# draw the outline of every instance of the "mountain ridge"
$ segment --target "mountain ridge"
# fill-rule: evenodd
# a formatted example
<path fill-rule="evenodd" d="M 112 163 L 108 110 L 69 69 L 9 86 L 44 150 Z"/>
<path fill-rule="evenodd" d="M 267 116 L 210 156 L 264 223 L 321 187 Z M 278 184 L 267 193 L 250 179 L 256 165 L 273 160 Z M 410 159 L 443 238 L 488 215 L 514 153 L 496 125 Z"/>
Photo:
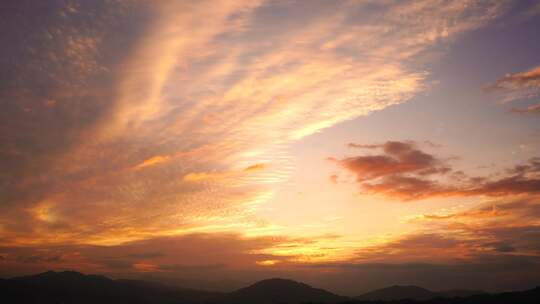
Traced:
<path fill-rule="evenodd" d="M 478 290 L 457 289 L 438 291 L 434 291 L 421 287 L 413 285 L 395 285 L 370 291 L 354 298 L 358 300 L 383 300 L 383 301 L 408 299 L 419 300 L 427 300 L 437 298 L 443 298 L 466 297 L 481 294 L 486 294 L 486 292 Z"/>
<path fill-rule="evenodd" d="M 311 287 L 310 285 L 292 280 L 279 278 L 272 278 L 270 279 L 262 280 L 248 286 L 232 292 L 223 299 L 221 303 L 283 303 L 298 303 L 302 301 L 324 303 L 335 303 L 348 300 L 348 298 L 334 294 L 325 290 Z"/>
<path fill-rule="evenodd" d="M 148 303 L 165 304 L 247 304 L 256 303 L 260 304 L 340 303 L 358 304 L 377 303 L 402 304 L 406 303 L 443 304 L 526 303 L 537 303 L 540 299 L 540 287 L 524 291 L 510 292 L 498 294 L 472 294 L 480 291 L 464 290 L 452 290 L 435 292 L 421 287 L 408 285 L 397 285 L 375 290 L 354 298 L 345 297 L 293 280 L 278 278 L 266 279 L 228 293 L 223 293 L 175 287 L 153 282 L 121 279 L 115 280 L 99 275 L 88 275 L 72 271 L 57 272 L 50 271 L 39 274 L 0 280 L 0 298 L 7 303 L 49 304 L 56 303 L 105 303 L 125 303 L 144 304 Z"/>

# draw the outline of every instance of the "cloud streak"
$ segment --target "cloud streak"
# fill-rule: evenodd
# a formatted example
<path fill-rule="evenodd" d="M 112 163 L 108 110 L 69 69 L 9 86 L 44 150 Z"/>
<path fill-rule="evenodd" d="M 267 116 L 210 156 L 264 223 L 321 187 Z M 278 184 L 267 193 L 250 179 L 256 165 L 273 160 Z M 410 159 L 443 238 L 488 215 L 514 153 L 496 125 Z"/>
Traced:
<path fill-rule="evenodd" d="M 540 190 L 540 163 L 538 158 L 533 158 L 502 173 L 497 177 L 471 177 L 458 170 L 454 170 L 448 163 L 450 159 L 443 159 L 419 150 L 416 143 L 410 142 L 389 141 L 383 144 L 373 145 L 368 145 L 349 143 L 349 147 L 373 150 L 382 150 L 382 154 L 348 157 L 338 160 L 334 158 L 328 158 L 356 176 L 356 181 L 360 186 L 363 193 L 381 195 L 405 201 L 411 201 L 437 197 L 458 197 L 477 196 L 500 197 L 525 194 L 537 194 Z"/>
<path fill-rule="evenodd" d="M 502 94 L 504 102 L 508 102 L 523 99 L 533 99 L 540 96 L 540 65 L 529 70 L 521 72 L 506 75 L 494 83 L 487 86 L 483 89 L 488 93 L 493 92 L 493 93 Z M 530 113 L 538 113 L 540 110 L 540 102 L 524 108 L 513 108 L 511 111 L 515 113 L 523 114 Z"/>
<path fill-rule="evenodd" d="M 74 241 L 78 235 L 94 235 L 88 239 L 122 241 L 159 235 L 210 224 L 209 219 L 235 222 L 247 220 L 249 214 L 241 213 L 271 190 L 268 186 L 286 178 L 293 168 L 286 151 L 288 143 L 338 123 L 402 102 L 424 89 L 425 73 L 402 64 L 420 53 L 463 32 L 479 27 L 498 15 L 505 7 L 497 1 L 464 6 L 442 2 L 438 5 L 423 3 L 384 6 L 371 3 L 309 3 L 324 14 L 305 14 L 304 4 L 227 1 L 175 1 L 151 5 L 135 1 L 128 3 L 116 2 L 44 4 L 37 19 L 35 11 L 16 5 L 10 10 L 34 22 L 27 28 L 18 31 L 15 18 L 6 16 L 16 42 L 3 52 L 6 63 L 2 92 L 2 167 L 6 169 L 1 177 L 3 204 L 2 230 L 15 242 L 31 239 L 35 242 Z M 27 212 L 46 201 L 52 206 L 40 215 Z M 248 170 L 239 174 L 217 172 L 236 172 L 263 163 L 269 165 L 267 170 Z M 268 22 L 285 14 L 287 23 Z M 22 60 L 29 64 L 17 67 L 9 65 Z M 375 14 L 380 17 L 367 23 L 365 18 Z"/>

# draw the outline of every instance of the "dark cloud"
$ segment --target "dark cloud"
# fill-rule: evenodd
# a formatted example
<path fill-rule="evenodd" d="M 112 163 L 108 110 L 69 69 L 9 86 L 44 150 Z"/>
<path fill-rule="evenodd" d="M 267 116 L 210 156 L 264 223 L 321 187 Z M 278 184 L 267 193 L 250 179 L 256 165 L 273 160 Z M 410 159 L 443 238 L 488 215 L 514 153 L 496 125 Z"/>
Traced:
<path fill-rule="evenodd" d="M 535 194 L 540 192 L 540 158 L 536 157 L 523 164 L 517 165 L 506 171 L 506 176 L 496 179 L 486 179 L 488 178 L 479 179 L 480 185 L 475 187 L 473 186 L 468 190 L 463 191 L 463 194 L 468 195 L 477 195 L 502 196 L 520 194 Z"/>
<path fill-rule="evenodd" d="M 466 258 L 471 256 L 478 252 L 478 245 L 477 240 L 469 239 L 462 239 L 457 236 L 445 235 L 435 232 L 421 232 L 414 234 L 406 235 L 395 240 L 381 245 L 368 246 L 357 251 L 358 260 L 374 262 L 416 262 L 439 262 L 457 258 Z"/>
<path fill-rule="evenodd" d="M 451 169 L 445 166 L 442 160 L 436 158 L 432 155 L 419 150 L 414 142 L 406 142 L 390 141 L 383 144 L 377 145 L 365 145 L 350 143 L 349 147 L 368 149 L 381 149 L 385 153 L 381 155 L 369 155 L 345 158 L 339 161 L 342 166 L 356 174 L 358 181 L 365 181 L 382 177 L 406 173 L 412 173 L 420 175 L 427 175 L 437 173 L 446 173 Z"/>
<path fill-rule="evenodd" d="M 539 158 L 534 158 L 525 163 L 504 171 L 499 178 L 477 177 L 470 177 L 461 171 L 455 171 L 446 163 L 448 161 L 419 150 L 414 142 L 398 142 L 392 141 L 379 145 L 348 144 L 350 147 L 374 150 L 382 149 L 383 154 L 348 157 L 340 160 L 330 157 L 329 160 L 336 162 L 344 168 L 356 175 L 356 180 L 360 185 L 363 193 L 378 194 L 405 201 L 418 200 L 433 197 L 460 196 L 473 196 L 480 195 L 496 197 L 514 195 L 540 193 L 540 162 Z"/>
<path fill-rule="evenodd" d="M 508 170 L 508 173 L 519 176 L 523 176 L 529 174 L 536 174 L 540 173 L 540 157 L 536 157 L 531 159 L 527 162 L 527 163 L 514 166 L 514 167 Z"/>
<path fill-rule="evenodd" d="M 509 252 L 513 252 L 517 250 L 514 247 L 507 243 L 503 242 L 494 242 L 490 243 L 487 243 L 483 245 L 487 248 L 490 248 L 498 252 L 502 252 L 504 253 Z"/>
<path fill-rule="evenodd" d="M 502 245 L 502 247 L 494 246 L 493 248 L 498 251 L 506 246 L 512 247 L 512 251 L 516 251 L 540 256 L 540 226 L 532 224 L 528 225 L 510 227 L 502 226 L 490 227 L 478 230 L 477 234 L 481 236 L 487 236 L 498 241 L 490 244 Z"/>
<path fill-rule="evenodd" d="M 540 217 L 540 198 L 537 196 L 527 196 L 513 201 L 505 202 L 497 202 L 496 207 L 499 210 L 513 214 L 520 217 L 524 220 L 528 220 L 535 219 Z"/>
<path fill-rule="evenodd" d="M 503 178 L 499 180 L 489 181 L 484 183 L 479 187 L 469 190 L 464 191 L 463 194 L 468 195 L 478 195 L 499 196 L 503 196 L 516 194 L 531 193 L 536 193 L 540 192 L 540 178 L 530 178 L 519 176 L 510 176 L 512 177 Z"/>
<path fill-rule="evenodd" d="M 21 256 L 17 257 L 17 261 L 24 263 L 40 263 L 57 262 L 61 261 L 61 256 L 48 256 L 33 255 L 29 256 Z"/>
<path fill-rule="evenodd" d="M 393 175 L 385 178 L 379 182 L 375 183 L 363 183 L 362 186 L 363 191 L 367 193 L 384 195 L 392 198 L 396 198 L 405 201 L 419 200 L 431 197 L 442 196 L 451 196 L 456 194 L 456 190 L 450 186 L 441 185 L 439 182 L 413 176 Z"/>
<path fill-rule="evenodd" d="M 436 157 L 419 149 L 417 143 L 410 141 L 403 142 L 397 141 L 389 141 L 383 144 L 366 145 L 353 143 L 349 143 L 348 147 L 373 150 L 381 150 L 383 154 L 365 155 L 350 157 L 335 161 L 343 167 L 356 175 L 356 179 L 364 193 L 380 194 L 404 200 L 415 200 L 437 195 L 446 195 L 454 191 L 449 187 L 441 185 L 435 180 L 429 178 L 433 176 L 442 176 L 453 171 L 447 164 L 447 160 Z M 431 142 L 429 146 L 434 146 Z"/>

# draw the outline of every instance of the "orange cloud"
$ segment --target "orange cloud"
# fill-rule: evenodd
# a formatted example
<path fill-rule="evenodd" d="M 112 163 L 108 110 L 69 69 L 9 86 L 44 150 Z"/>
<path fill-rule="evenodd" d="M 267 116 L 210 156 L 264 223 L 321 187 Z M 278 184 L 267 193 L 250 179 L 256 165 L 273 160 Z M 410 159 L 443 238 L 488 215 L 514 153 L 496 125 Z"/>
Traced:
<path fill-rule="evenodd" d="M 139 164 L 134 167 L 134 170 L 139 170 L 144 168 L 147 167 L 162 163 L 163 163 L 169 160 L 171 158 L 167 156 L 163 156 L 157 155 L 143 161 L 143 162 Z"/>
<path fill-rule="evenodd" d="M 146 262 L 138 262 L 133 264 L 133 268 L 137 271 L 142 272 L 155 272 L 159 270 L 158 267 L 158 265 Z"/>
<path fill-rule="evenodd" d="M 263 164 L 256 164 L 247 167 L 242 170 L 236 170 L 238 171 L 230 170 L 232 171 L 200 172 L 190 173 L 186 174 L 183 178 L 184 181 L 193 182 L 197 182 L 211 180 L 221 180 L 234 177 L 239 177 L 245 175 L 245 174 L 256 173 L 265 169 L 267 165 Z"/>
<path fill-rule="evenodd" d="M 462 212 L 455 213 L 441 214 L 423 214 L 419 216 L 413 217 L 409 220 L 413 222 L 426 221 L 448 220 L 471 219 L 486 219 L 505 216 L 512 214 L 509 211 L 501 210 L 496 205 L 492 205 L 491 209 L 487 208 L 474 209 Z"/>
<path fill-rule="evenodd" d="M 246 233 L 246 228 L 262 221 L 254 212 L 258 204 L 272 196 L 273 185 L 286 180 L 295 168 L 288 149 L 292 142 L 339 123 L 404 102 L 427 87 L 425 70 L 408 65 L 442 42 L 484 25 L 504 11 L 505 6 L 496 1 L 467 5 L 469 1 L 461 0 L 456 2 L 393 3 L 375 6 L 362 2 L 338 2 L 327 4 L 289 2 L 275 6 L 267 1 L 165 1 L 149 5 L 139 2 L 108 2 L 102 5 L 81 5 L 76 11 L 60 1 L 39 12 L 45 16 L 35 19 L 35 11 L 14 5 L 17 14 L 6 16 L 5 25 L 13 35 L 13 43 L 4 43 L 6 82 L 0 93 L 4 108 L 0 113 L 0 165 L 3 202 L 0 206 L 0 228 L 4 245 L 94 245 L 111 246 L 201 230 L 222 231 L 228 229 Z M 414 172 L 429 175 L 429 169 L 442 168 L 415 148 L 398 152 L 389 151 L 376 172 L 360 159 L 348 163 L 364 176 L 378 179 L 391 173 L 393 163 L 397 163 L 401 173 Z M 273 22 L 276 14 L 267 14 L 268 10 L 281 10 L 285 13 L 306 12 L 304 6 L 320 5 L 316 14 L 287 15 L 291 23 Z M 296 251 L 320 254 L 321 249 L 302 244 Z M 362 17 L 373 16 L 373 9 L 380 18 L 367 25 Z M 39 205 L 45 198 L 56 198 L 51 206 Z M 19 27 L 21 16 L 30 22 L 27 27 Z M 249 262 L 276 259 L 262 255 Z"/>
<path fill-rule="evenodd" d="M 183 179 L 184 181 L 195 182 L 210 180 L 223 179 L 231 176 L 234 174 L 231 172 L 199 172 L 197 173 L 190 173 L 184 176 Z"/>
<path fill-rule="evenodd" d="M 53 210 L 55 206 L 54 202 L 50 200 L 47 200 L 40 202 L 29 210 L 32 215 L 37 219 L 41 221 L 48 222 L 54 222 L 56 219 L 56 217 Z"/>
<path fill-rule="evenodd" d="M 277 264 L 279 262 L 275 260 L 262 260 L 260 261 L 256 261 L 256 264 L 262 266 L 273 266 Z"/>
<path fill-rule="evenodd" d="M 264 164 L 257 164 L 249 166 L 244 169 L 245 172 L 254 172 L 266 169 L 267 166 Z"/>

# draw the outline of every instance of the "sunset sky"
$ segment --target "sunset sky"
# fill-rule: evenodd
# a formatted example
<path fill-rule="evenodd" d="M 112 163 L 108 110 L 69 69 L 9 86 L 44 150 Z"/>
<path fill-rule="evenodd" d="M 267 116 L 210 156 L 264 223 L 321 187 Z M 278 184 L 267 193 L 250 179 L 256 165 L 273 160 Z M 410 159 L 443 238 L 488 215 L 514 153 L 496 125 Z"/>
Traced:
<path fill-rule="evenodd" d="M 0 7 L 0 278 L 67 269 L 113 277 L 154 280 L 200 289 L 231 290 L 270 276 L 290 278 L 346 295 L 357 295 L 368 290 L 395 284 L 414 284 L 433 289 L 474 288 L 495 291 L 536 287 L 540 282 L 540 1 L 473 0 L 377 0 L 323 1 L 308 0 L 50 1 L 1 1 Z"/>

